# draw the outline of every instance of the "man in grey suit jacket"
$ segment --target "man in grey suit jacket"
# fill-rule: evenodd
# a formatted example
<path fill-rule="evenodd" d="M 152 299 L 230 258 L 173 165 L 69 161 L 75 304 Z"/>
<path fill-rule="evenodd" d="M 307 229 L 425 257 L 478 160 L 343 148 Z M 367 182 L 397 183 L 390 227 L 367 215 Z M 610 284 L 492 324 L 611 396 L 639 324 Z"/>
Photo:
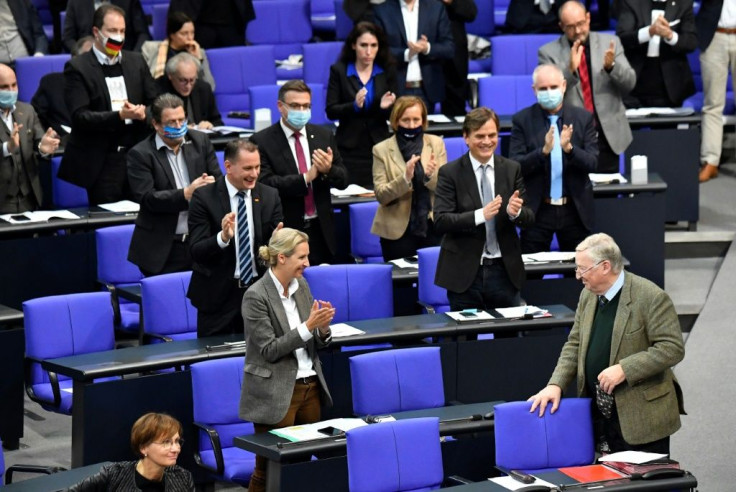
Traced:
<path fill-rule="evenodd" d="M 317 349 L 326 346 L 332 340 L 329 325 L 336 312 L 329 302 L 315 301 L 303 276 L 304 269 L 309 266 L 309 251 L 308 236 L 304 233 L 288 227 L 275 232 L 267 246 L 260 249 L 259 256 L 270 268 L 245 294 L 242 304 L 242 312 L 245 324 L 246 353 L 239 414 L 242 419 L 253 422 L 256 433 L 267 432 L 271 429 L 320 421 L 320 404 L 331 405 L 332 400 L 323 375 Z M 266 458 L 257 455 L 255 469 L 249 484 L 249 492 L 265 491 Z"/>
<path fill-rule="evenodd" d="M 648 280 L 623 271 L 621 251 L 611 237 L 602 233 L 589 236 L 576 249 L 576 275 L 584 284 L 572 329 L 547 387 L 532 397 L 531 412 L 538 408 L 541 416 L 549 403 L 553 414 L 559 408 L 562 391 L 575 381 L 578 396 L 591 396 L 595 401 L 592 411 L 598 451 L 614 452 L 625 450 L 637 450 L 669 454 L 669 436 L 681 427 L 679 414 L 684 414 L 682 393 L 671 368 L 684 358 L 684 347 L 680 325 L 672 301 L 663 290 Z"/>
<path fill-rule="evenodd" d="M 0 128 L 0 214 L 17 213 L 38 209 L 42 204 L 42 194 L 37 157 L 47 157 L 56 150 L 60 141 L 57 134 L 50 128 L 44 133 L 35 111 L 31 105 L 17 101 L 18 87 L 16 75 L 8 65 L 0 64 L 0 90 L 4 94 L 0 101 L 0 114 L 2 121 Z"/>
<path fill-rule="evenodd" d="M 127 155 L 128 178 L 134 200 L 140 204 L 140 209 L 131 241 L 128 259 L 139 267 L 145 276 L 190 270 L 192 266 L 188 240 L 188 215 L 189 203 L 195 190 L 200 187 L 212 183 L 222 175 L 213 147 L 207 135 L 196 131 L 187 131 L 187 118 L 182 99 L 175 95 L 166 93 L 156 98 L 151 106 L 152 122 L 156 132 L 132 148 Z"/>
<path fill-rule="evenodd" d="M 543 45 L 538 52 L 539 64 L 555 64 L 563 70 L 567 86 L 565 102 L 584 108 L 594 113 L 598 135 L 599 155 L 598 172 L 619 172 L 619 154 L 623 153 L 632 141 L 632 135 L 625 113 L 623 97 L 635 87 L 636 75 L 625 56 L 620 40 L 614 35 L 590 32 L 590 15 L 582 4 L 575 0 L 564 2 L 559 11 L 560 26 L 564 33 L 559 39 Z"/>

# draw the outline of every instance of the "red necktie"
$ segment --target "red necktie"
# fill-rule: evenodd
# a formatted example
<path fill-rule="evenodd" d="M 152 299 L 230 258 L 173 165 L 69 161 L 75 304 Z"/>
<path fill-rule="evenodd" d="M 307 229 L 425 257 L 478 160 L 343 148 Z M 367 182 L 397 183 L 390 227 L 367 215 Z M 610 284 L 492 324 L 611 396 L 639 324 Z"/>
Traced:
<path fill-rule="evenodd" d="M 588 67 L 585 52 L 583 48 L 578 70 L 584 102 L 585 109 L 594 114 L 594 110 L 591 85 Z"/>
<path fill-rule="evenodd" d="M 304 151 L 300 141 L 301 132 L 297 131 L 293 135 L 295 139 L 295 150 L 297 159 L 298 167 L 300 174 L 306 174 L 308 171 Z M 312 186 L 310 183 L 307 187 L 307 194 L 305 198 L 305 215 L 309 217 L 314 216 L 316 212 Z"/>

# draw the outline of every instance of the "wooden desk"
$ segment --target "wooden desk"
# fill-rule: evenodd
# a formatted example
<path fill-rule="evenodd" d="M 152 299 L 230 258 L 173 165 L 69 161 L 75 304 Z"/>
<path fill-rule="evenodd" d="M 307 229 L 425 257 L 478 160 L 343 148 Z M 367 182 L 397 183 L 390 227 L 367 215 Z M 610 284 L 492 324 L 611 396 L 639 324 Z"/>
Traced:
<path fill-rule="evenodd" d="M 264 433 L 237 437 L 233 441 L 235 446 L 265 457 L 268 461 L 266 490 L 270 492 L 285 491 L 343 491 L 348 489 L 348 477 L 345 438 L 331 438 L 301 443 L 291 443 L 285 439 L 270 433 Z M 483 415 L 490 413 L 499 401 L 393 413 L 397 420 L 431 416 L 440 418 L 440 435 L 445 436 L 481 433 L 476 437 L 443 443 L 443 459 L 446 475 L 456 474 L 466 477 L 482 477 L 492 475 L 495 461 L 493 437 L 493 420 L 441 422 L 445 420 L 466 418 L 476 414 Z M 309 461 L 312 455 L 322 455 L 326 458 Z"/>

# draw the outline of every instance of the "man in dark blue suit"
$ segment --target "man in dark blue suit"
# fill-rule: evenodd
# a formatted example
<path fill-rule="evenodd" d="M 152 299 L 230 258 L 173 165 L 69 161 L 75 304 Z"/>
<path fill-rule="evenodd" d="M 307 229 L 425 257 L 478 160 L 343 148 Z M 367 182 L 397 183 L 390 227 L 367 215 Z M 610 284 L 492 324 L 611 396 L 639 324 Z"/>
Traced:
<path fill-rule="evenodd" d="M 443 101 L 445 97 L 445 80 L 443 70 L 443 61 L 453 59 L 455 52 L 449 19 L 444 5 L 439 0 L 388 0 L 374 7 L 375 23 L 385 31 L 393 57 L 398 61 L 397 76 L 399 95 L 417 95 L 426 101 L 430 114 L 435 103 Z"/>
<path fill-rule="evenodd" d="M 527 201 L 535 216 L 535 223 L 521 232 L 521 242 L 522 254 L 549 250 L 553 234 L 557 234 L 558 242 L 562 251 L 572 251 L 592 231 L 594 214 L 592 185 L 587 174 L 596 171 L 598 152 L 596 131 L 592 114 L 581 108 L 563 103 L 566 84 L 563 73 L 556 65 L 540 65 L 534 71 L 532 83 L 539 102 L 522 110 L 513 116 L 510 149 L 510 158 L 520 163 L 523 177 L 527 187 Z"/>

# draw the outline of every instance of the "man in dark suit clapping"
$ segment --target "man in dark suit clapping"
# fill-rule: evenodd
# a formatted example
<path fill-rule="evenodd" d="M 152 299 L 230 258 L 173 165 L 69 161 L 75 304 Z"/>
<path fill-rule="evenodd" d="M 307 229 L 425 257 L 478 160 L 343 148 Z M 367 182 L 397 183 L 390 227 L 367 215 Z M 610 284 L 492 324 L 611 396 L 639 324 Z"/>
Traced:
<path fill-rule="evenodd" d="M 265 267 L 256 260 L 258 247 L 268 243 L 273 231 L 281 227 L 283 218 L 280 199 L 276 190 L 257 181 L 261 170 L 261 160 L 258 147 L 252 141 L 241 139 L 228 142 L 225 151 L 226 176 L 217 180 L 213 185 L 201 187 L 193 194 L 189 209 L 188 226 L 190 237 L 190 250 L 193 261 L 193 272 L 187 296 L 198 310 L 197 329 L 199 337 L 232 333 L 243 333 L 244 326 L 240 308 L 244 292 L 265 272 Z"/>
<path fill-rule="evenodd" d="M 251 140 L 259 146 L 263 169 L 262 182 L 277 189 L 283 205 L 285 226 L 306 232 L 310 238 L 310 264 L 332 263 L 336 247 L 334 216 L 331 202 L 330 187 L 345 188 L 348 182 L 347 173 L 337 148 L 335 138 L 331 131 L 323 127 L 309 124 L 311 116 L 311 90 L 302 80 L 291 80 L 279 89 L 278 106 L 281 116 L 279 122 L 253 135 Z"/>
<path fill-rule="evenodd" d="M 572 251 L 593 229 L 594 210 L 592 186 L 588 174 L 596 170 L 598 153 L 596 132 L 593 115 L 585 110 L 563 102 L 566 86 L 563 73 L 556 65 L 538 65 L 533 74 L 533 85 L 538 102 L 514 114 L 509 157 L 520 163 L 527 190 L 528 203 L 535 215 L 535 224 L 521 232 L 522 254 L 549 250 L 553 235 L 556 232 L 561 251 Z"/>
<path fill-rule="evenodd" d="M 498 141 L 499 120 L 495 112 L 485 107 L 473 109 L 466 117 L 463 124 L 463 134 L 470 151 L 460 158 L 440 168 L 434 203 L 435 232 L 443 235 L 435 280 L 436 285 L 447 289 L 452 311 L 468 308 L 490 309 L 520 305 L 520 290 L 525 274 L 516 227 L 525 227 L 534 221 L 534 212 L 524 204 L 526 193 L 519 163 L 494 154 Z"/>
<path fill-rule="evenodd" d="M 188 210 L 190 201 L 195 190 L 200 187 L 212 183 L 222 175 L 213 147 L 207 135 L 196 131 L 188 131 L 187 118 L 182 100 L 174 94 L 161 94 L 151 105 L 152 120 L 156 133 L 141 142 L 128 152 L 127 159 L 128 177 L 133 198 L 141 205 L 131 242 L 128 259 L 139 267 L 145 276 L 190 270 L 192 262 L 189 252 Z"/>

